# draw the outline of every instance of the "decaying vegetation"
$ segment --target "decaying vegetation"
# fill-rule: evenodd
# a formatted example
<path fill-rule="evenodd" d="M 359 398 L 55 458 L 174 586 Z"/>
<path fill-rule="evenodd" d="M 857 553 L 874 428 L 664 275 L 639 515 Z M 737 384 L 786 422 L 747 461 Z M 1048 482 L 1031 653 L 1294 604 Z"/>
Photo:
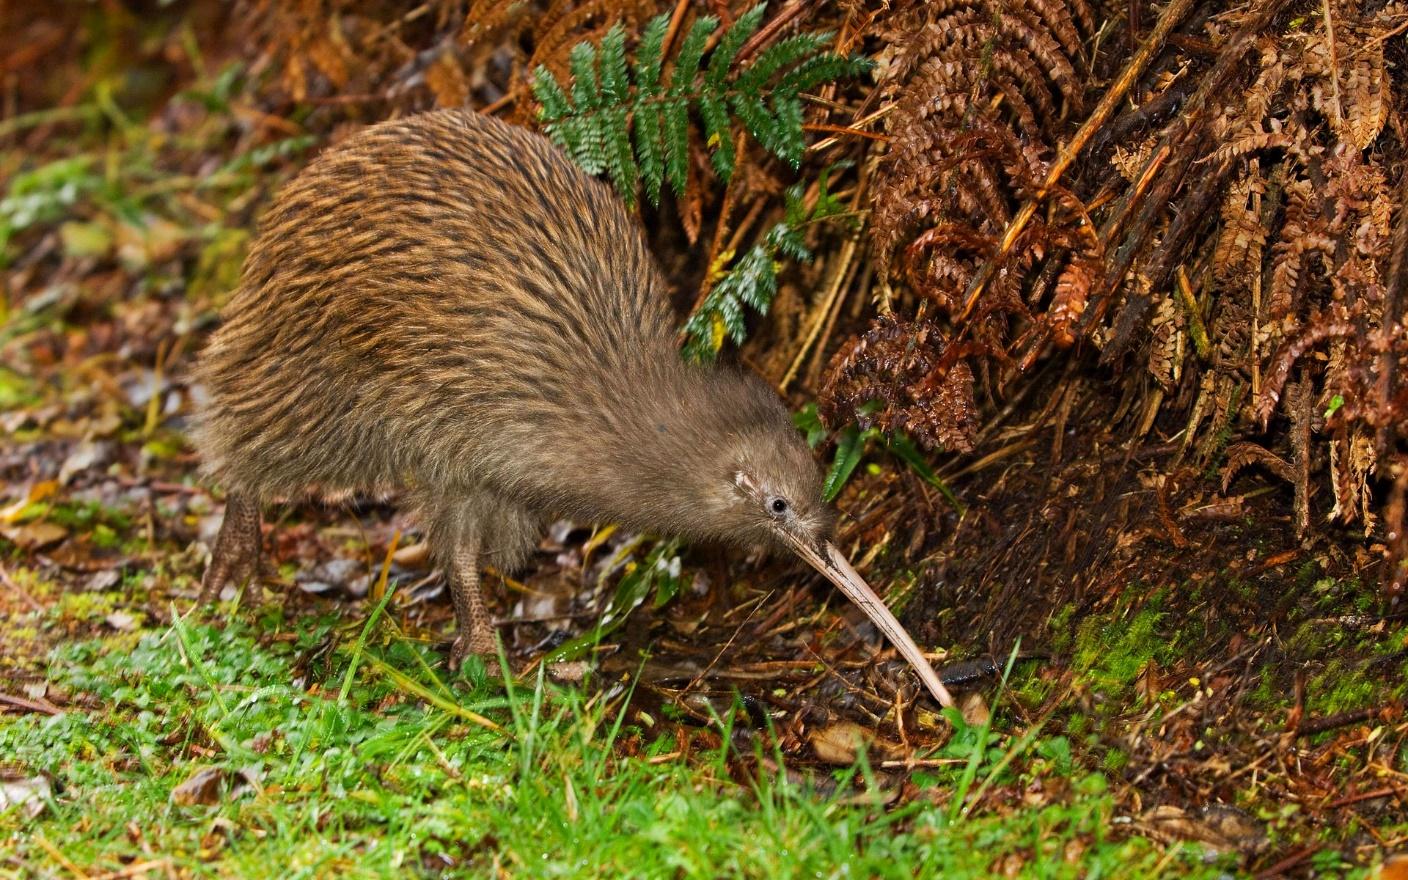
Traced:
<path fill-rule="evenodd" d="M 4 288 L 0 395 L 7 433 L 0 528 L 9 568 L 53 566 L 84 585 L 137 558 L 154 571 L 162 598 L 199 573 L 200 522 L 210 514 L 180 432 L 192 402 L 186 369 L 234 280 L 260 206 L 317 149 L 370 122 L 434 107 L 467 105 L 545 131 L 638 210 L 677 297 L 683 356 L 742 360 L 789 394 L 809 439 L 830 462 L 826 491 L 843 509 L 841 532 L 918 636 L 966 654 L 1052 658 L 1005 693 L 1025 723 L 1059 722 L 1128 785 L 1118 797 L 1142 834 L 1201 839 L 1214 823 L 1169 805 L 1290 801 L 1306 807 L 1276 845 L 1227 843 L 1255 870 L 1301 869 L 1318 856 L 1326 828 L 1353 821 L 1362 847 L 1402 845 L 1402 826 L 1365 844 L 1360 803 L 1403 807 L 1404 595 L 1408 582 L 1408 139 L 1408 4 L 1394 0 L 1129 0 L 770 1 L 614 0 L 248 0 L 144 17 L 119 7 L 0 8 L 0 259 Z M 656 633 L 677 659 L 646 668 L 642 692 L 706 725 L 727 688 L 778 680 L 808 698 L 756 696 L 791 713 L 777 734 L 791 757 L 812 747 L 839 716 L 925 743 L 901 695 L 837 623 L 802 649 L 828 673 L 778 666 L 767 648 L 807 606 L 805 588 L 762 586 L 728 609 L 689 593 L 675 543 L 561 533 L 544 546 L 597 588 L 521 618 L 518 652 L 556 659 L 586 653 L 638 606 L 690 609 L 621 639 L 634 648 Z M 335 584 L 328 541 L 311 525 L 273 550 L 290 584 Z M 381 574 L 362 585 L 382 600 L 388 579 L 434 582 L 397 543 L 403 523 L 385 521 L 363 537 Z M 143 494 L 141 513 L 115 514 L 65 499 L 99 490 Z M 29 636 L 0 634 L 0 655 L 23 656 Z M 31 582 L 0 567 L 0 584 L 18 596 Z M 546 561 L 513 595 L 562 572 Z M 1032 796 L 1015 784 L 991 801 Z"/>

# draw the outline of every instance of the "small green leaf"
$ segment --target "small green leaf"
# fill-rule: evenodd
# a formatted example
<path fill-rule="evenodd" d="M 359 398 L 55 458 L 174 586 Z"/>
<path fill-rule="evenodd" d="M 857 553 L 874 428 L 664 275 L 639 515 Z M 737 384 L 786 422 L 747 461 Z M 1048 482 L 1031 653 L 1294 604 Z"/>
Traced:
<path fill-rule="evenodd" d="M 639 167 L 647 193 L 652 204 L 659 205 L 664 175 L 664 143 L 663 120 L 657 106 L 642 106 L 636 115 L 634 128 L 636 151 L 639 157 Z"/>
<path fill-rule="evenodd" d="M 823 499 L 828 503 L 834 501 L 846 484 L 862 459 L 867 440 L 872 436 L 870 431 L 863 432 L 856 426 L 852 425 L 842 430 L 838 437 L 835 456 L 823 482 Z"/>
<path fill-rule="evenodd" d="M 695 78 L 698 72 L 703 52 L 709 38 L 718 25 L 718 19 L 712 16 L 702 16 L 694 22 L 681 45 L 670 80 L 670 93 L 676 95 L 684 95 L 693 91 Z"/>
<path fill-rule="evenodd" d="M 660 89 L 660 78 L 662 63 L 663 42 L 669 26 L 670 14 L 664 13 L 651 19 L 644 28 L 641 39 L 636 51 L 635 76 L 638 93 L 646 97 L 657 95 Z"/>
<path fill-rule="evenodd" d="M 820 419 L 817 405 L 814 401 L 807 404 L 793 416 L 793 422 L 796 427 L 803 432 L 808 446 L 814 449 L 824 441 L 829 433 Z"/>
<path fill-rule="evenodd" d="M 688 131 L 688 103 L 683 99 L 673 99 L 663 105 L 665 144 L 665 160 L 666 174 L 677 196 L 683 197 L 686 188 L 689 154 Z"/>
<path fill-rule="evenodd" d="M 887 439 L 888 449 L 906 463 L 919 477 L 939 491 L 960 516 L 965 511 L 965 507 L 948 485 L 938 476 L 910 437 L 903 433 L 897 433 Z"/>
<path fill-rule="evenodd" d="M 624 48 L 625 36 L 624 28 L 618 23 L 612 26 L 603 38 L 600 49 L 600 75 L 602 96 L 606 105 L 623 105 L 629 96 L 629 82 Z"/>
<path fill-rule="evenodd" d="M 571 113 L 573 109 L 572 102 L 556 79 L 544 65 L 534 69 L 531 87 L 532 94 L 540 104 L 539 118 L 546 121 L 557 120 Z"/>

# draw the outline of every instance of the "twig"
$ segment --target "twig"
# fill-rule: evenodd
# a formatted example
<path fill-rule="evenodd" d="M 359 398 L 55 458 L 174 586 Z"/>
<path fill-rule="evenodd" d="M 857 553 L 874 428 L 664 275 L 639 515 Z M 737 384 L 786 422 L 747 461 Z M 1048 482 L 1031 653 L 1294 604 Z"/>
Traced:
<path fill-rule="evenodd" d="M 667 31 L 661 45 L 661 57 L 670 58 L 670 50 L 681 25 L 684 16 L 689 6 L 689 0 L 678 0 L 669 23 Z"/>
<path fill-rule="evenodd" d="M 0 564 L 0 584 L 4 586 L 27 603 L 33 611 L 43 612 L 44 608 L 31 594 L 12 579 L 4 566 Z"/>
<path fill-rule="evenodd" d="M 1389 270 L 1384 290 L 1384 302 L 1380 325 L 1384 334 L 1395 333 L 1399 317 L 1399 304 L 1404 300 L 1403 291 L 1408 284 L 1408 172 L 1401 176 L 1398 212 L 1392 234 Z M 1398 360 L 1391 345 L 1385 345 L 1380 357 L 1376 391 L 1378 407 L 1381 413 L 1388 414 L 1395 389 L 1395 372 Z M 1391 422 L 1386 418 L 1376 431 L 1376 446 L 1381 457 L 1385 455 L 1388 449 Z M 1397 529 L 1403 524 L 1389 524 Z"/>
<path fill-rule="evenodd" d="M 1363 709 L 1334 714 L 1298 725 L 1295 730 L 1296 736 L 1308 736 L 1322 733 L 1337 728 L 1359 723 L 1373 718 L 1377 713 L 1377 709 Z"/>
<path fill-rule="evenodd" d="M 808 123 L 803 125 L 803 130 L 829 132 L 840 135 L 851 135 L 888 143 L 890 137 L 884 134 L 855 128 L 821 123 Z"/>
<path fill-rule="evenodd" d="M 489 719 L 438 694 L 371 654 L 366 654 L 365 659 L 366 664 L 390 680 L 396 686 L 423 701 L 444 711 L 497 733 L 507 735 L 503 728 Z"/>
<path fill-rule="evenodd" d="M 39 701 L 0 692 L 0 703 L 4 703 L 34 712 L 52 716 L 63 714 L 63 710 L 47 700 Z"/>
<path fill-rule="evenodd" d="M 793 0 L 754 34 L 740 49 L 736 57 L 737 64 L 745 61 L 761 48 L 771 42 L 784 27 L 806 10 L 809 4 L 806 0 Z"/>
<path fill-rule="evenodd" d="M 36 833 L 33 839 L 43 849 L 57 862 L 76 876 L 84 880 L 88 880 L 88 875 L 53 844 L 46 839 L 44 835 Z"/>
<path fill-rule="evenodd" d="M 1271 866 L 1257 873 L 1254 877 L 1258 880 L 1268 879 L 1284 874 L 1292 868 L 1304 862 L 1325 846 L 1318 842 L 1297 850 Z"/>
<path fill-rule="evenodd" d="M 1341 99 L 1341 92 L 1338 69 L 1339 65 L 1332 14 L 1329 0 L 1322 0 L 1322 11 L 1325 23 L 1327 47 L 1328 51 L 1332 85 L 1333 108 L 1334 112 L 1333 121 L 1337 128 L 1343 125 L 1344 116 Z"/>
<path fill-rule="evenodd" d="M 1391 786 L 1387 786 L 1343 797 L 1324 805 L 1326 809 L 1334 809 L 1360 802 L 1385 797 L 1400 796 L 1402 792 Z"/>
<path fill-rule="evenodd" d="M 784 393 L 796 375 L 801 365 L 837 300 L 846 280 L 850 276 L 850 272 L 858 245 L 858 236 L 849 236 L 842 248 L 825 295 L 815 311 L 815 316 L 802 343 L 778 386 L 778 391 Z"/>

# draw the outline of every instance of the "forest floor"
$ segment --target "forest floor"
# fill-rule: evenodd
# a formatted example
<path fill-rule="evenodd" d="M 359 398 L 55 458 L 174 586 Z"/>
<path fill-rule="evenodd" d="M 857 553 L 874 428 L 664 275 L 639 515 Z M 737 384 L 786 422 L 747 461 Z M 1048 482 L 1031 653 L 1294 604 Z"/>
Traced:
<path fill-rule="evenodd" d="M 81 100 L 0 123 L 0 348 L 0 877 L 371 876 L 912 877 L 1405 876 L 1408 830 L 1408 614 L 1384 607 L 1353 535 L 1293 539 L 1287 492 L 1246 491 L 1247 508 L 1165 507 L 1163 487 L 1140 462 L 1169 456 L 1165 448 L 1118 450 L 993 439 L 945 476 L 967 514 L 935 497 L 921 529 L 949 535 L 922 565 L 909 562 L 894 534 L 872 541 L 870 513 L 927 485 L 898 457 L 868 459 L 839 499 L 859 566 L 960 686 L 963 712 L 937 712 L 856 611 L 796 567 L 564 523 L 551 528 L 527 572 L 491 575 L 507 669 L 444 668 L 453 614 L 413 523 L 385 503 L 283 506 L 265 532 L 267 604 L 195 608 L 199 579 L 222 509 L 184 435 L 195 393 L 184 378 L 235 277 L 260 201 L 311 153 L 318 140 L 290 120 L 268 118 L 241 96 L 243 71 L 192 55 L 179 91 L 149 82 L 150 65 L 125 71 L 120 103 L 92 79 Z M 1183 470 L 1184 487 L 1216 483 L 1215 472 Z"/>
<path fill-rule="evenodd" d="M 151 423 L 143 388 L 162 387 L 154 369 L 122 361 L 122 326 L 184 300 L 153 295 L 111 303 L 103 317 L 56 311 L 24 336 L 26 346 L 66 345 L 71 353 L 35 377 L 6 369 L 0 555 L 0 876 L 262 876 L 275 864 L 297 876 L 386 875 L 406 870 L 465 876 L 950 876 L 1365 875 L 1406 844 L 1408 619 L 1376 613 L 1377 596 L 1334 551 L 1285 553 L 1272 510 L 1184 536 L 1209 550 L 1244 549 L 1218 572 L 1159 535 L 1122 529 L 1124 556 L 1071 562 L 1103 568 L 1103 582 L 1057 571 L 1052 577 L 1112 586 L 1106 595 L 1035 595 L 992 610 L 981 589 L 958 590 L 934 617 L 905 606 L 907 578 L 870 559 L 872 576 L 949 671 L 966 682 L 963 714 L 926 709 L 902 663 L 875 661 L 881 643 L 849 606 L 791 566 L 686 550 L 668 603 L 622 587 L 661 567 L 637 537 L 556 525 L 526 575 L 492 578 L 511 677 L 443 668 L 452 615 L 412 524 L 388 505 L 283 507 L 266 533 L 268 604 L 206 611 L 193 607 L 204 555 L 221 515 L 177 429 Z M 879 464 L 841 499 L 852 510 L 900 475 Z M 958 482 L 968 503 L 1017 510 L 990 485 Z M 617 631 L 595 628 L 604 611 L 640 605 Z M 997 539 L 982 544 L 974 571 L 1005 550 Z M 107 352 L 88 352 L 78 340 L 102 340 Z"/>

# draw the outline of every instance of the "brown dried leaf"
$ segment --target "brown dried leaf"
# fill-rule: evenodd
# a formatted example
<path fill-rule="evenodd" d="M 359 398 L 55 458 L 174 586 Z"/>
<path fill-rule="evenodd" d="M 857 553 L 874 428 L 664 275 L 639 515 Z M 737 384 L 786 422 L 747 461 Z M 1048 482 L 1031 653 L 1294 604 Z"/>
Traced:
<path fill-rule="evenodd" d="M 220 787 L 224 777 L 224 770 L 214 767 L 203 767 L 196 770 L 185 780 L 172 790 L 170 798 L 173 804 L 184 806 L 216 804 L 219 800 Z"/>

